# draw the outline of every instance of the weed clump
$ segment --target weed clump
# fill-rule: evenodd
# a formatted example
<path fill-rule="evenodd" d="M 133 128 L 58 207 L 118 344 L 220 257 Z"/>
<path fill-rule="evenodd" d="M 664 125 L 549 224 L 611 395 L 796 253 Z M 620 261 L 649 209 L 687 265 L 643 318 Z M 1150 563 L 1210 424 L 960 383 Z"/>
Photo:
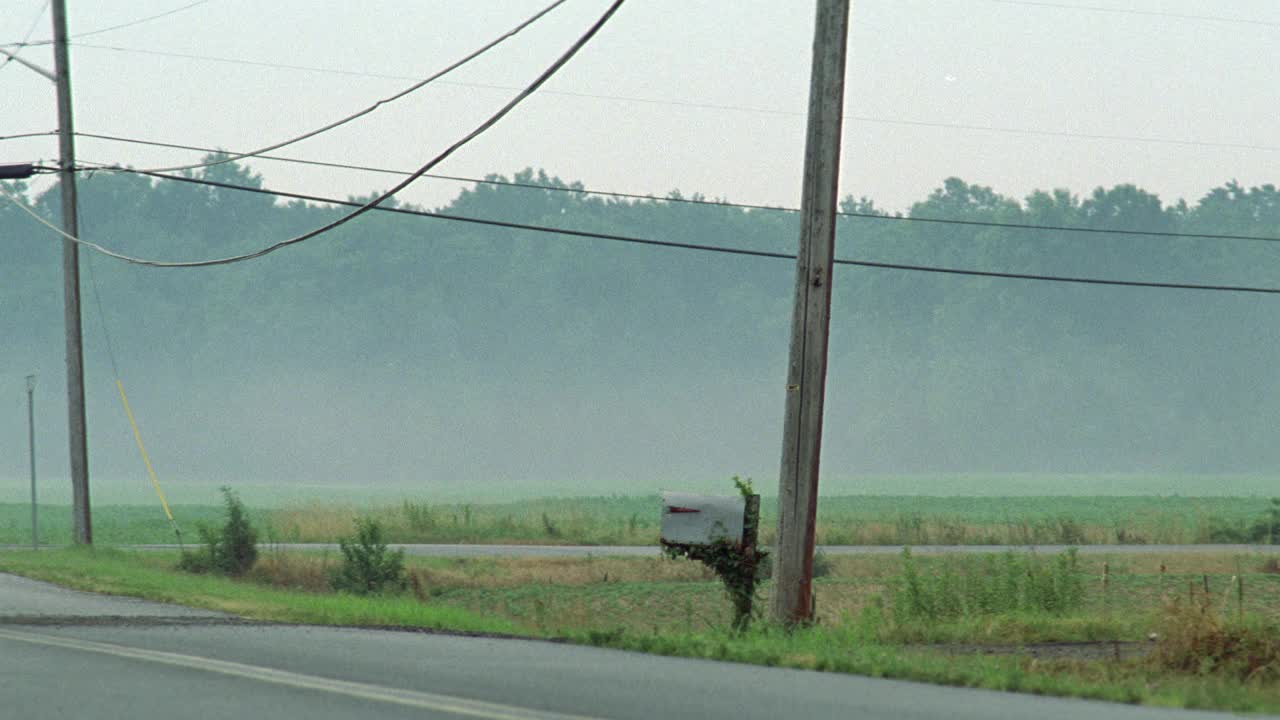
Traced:
<path fill-rule="evenodd" d="M 208 525 L 200 525 L 198 529 L 203 544 L 200 550 L 189 552 L 184 550 L 179 560 L 178 569 L 198 574 L 212 572 L 230 576 L 241 576 L 252 568 L 257 559 L 257 532 L 250 523 L 241 499 L 228 487 L 224 486 L 221 490 L 224 497 L 226 513 L 226 521 L 222 528 L 214 528 Z"/>
<path fill-rule="evenodd" d="M 1256 618 L 1226 619 L 1220 606 L 1207 594 L 1195 600 L 1173 597 L 1165 603 L 1158 622 L 1158 641 L 1150 660 L 1161 669 L 1204 676 L 1223 676 L 1246 681 L 1273 681 L 1280 677 L 1280 646 L 1276 639 L 1280 627 L 1273 621 Z"/>
<path fill-rule="evenodd" d="M 378 522 L 370 518 L 356 519 L 357 532 L 355 538 L 342 538 L 339 543 L 344 562 L 332 572 L 330 583 L 333 590 L 362 595 L 405 590 L 408 585 L 404 567 L 404 550 L 389 551 Z"/>

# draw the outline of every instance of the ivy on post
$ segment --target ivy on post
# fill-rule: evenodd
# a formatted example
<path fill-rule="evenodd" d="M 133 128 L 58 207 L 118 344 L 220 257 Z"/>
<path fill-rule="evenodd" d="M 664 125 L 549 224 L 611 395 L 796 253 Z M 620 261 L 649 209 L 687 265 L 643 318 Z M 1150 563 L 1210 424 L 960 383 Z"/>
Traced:
<path fill-rule="evenodd" d="M 734 606 L 733 630 L 745 630 L 750 622 L 756 588 L 761 581 L 757 569 L 768 554 L 757 548 L 760 496 L 754 493 L 749 479 L 745 482 L 735 477 L 734 482 L 739 492 L 739 497 L 704 496 L 671 492 L 663 492 L 663 506 L 661 544 L 666 555 L 672 558 L 684 557 L 701 562 L 711 568 L 721 580 Z"/>

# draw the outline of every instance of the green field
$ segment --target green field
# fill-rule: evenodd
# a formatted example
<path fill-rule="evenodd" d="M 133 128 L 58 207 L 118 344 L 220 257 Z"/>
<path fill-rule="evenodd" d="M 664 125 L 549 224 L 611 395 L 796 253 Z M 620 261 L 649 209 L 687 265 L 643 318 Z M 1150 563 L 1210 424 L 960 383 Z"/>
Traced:
<path fill-rule="evenodd" d="M 1265 516 L 1270 503 L 1262 497 L 1050 496 L 943 497 L 919 495 L 824 496 L 819 505 L 818 542 L 822 544 L 1177 544 L 1239 541 L 1238 533 Z M 369 515 L 379 518 L 391 542 L 585 544 L 651 545 L 657 543 L 660 505 L 658 496 L 549 498 L 503 503 L 431 503 L 421 499 L 369 504 L 329 500 L 258 506 L 247 492 L 243 496 L 264 542 L 331 542 L 351 533 L 355 517 Z M 103 544 L 173 543 L 172 531 L 158 503 L 116 505 L 98 503 L 93 510 L 95 540 Z M 30 506 L 20 503 L 0 503 L 0 545 L 30 542 Z M 42 543 L 63 544 L 71 537 L 69 506 L 44 505 L 39 509 Z M 174 514 L 187 539 L 195 539 L 197 526 L 221 517 L 220 504 L 173 505 Z M 775 501 L 766 497 L 763 502 L 763 542 L 772 542 Z"/>

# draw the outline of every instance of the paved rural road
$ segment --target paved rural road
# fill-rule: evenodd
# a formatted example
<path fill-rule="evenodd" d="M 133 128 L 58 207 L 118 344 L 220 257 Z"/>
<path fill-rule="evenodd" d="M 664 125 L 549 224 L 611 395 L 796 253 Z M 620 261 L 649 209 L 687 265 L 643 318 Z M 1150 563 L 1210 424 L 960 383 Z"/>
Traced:
<path fill-rule="evenodd" d="M 661 550 L 655 546 L 585 546 L 450 544 L 391 544 L 390 549 L 404 549 L 407 555 L 435 557 L 481 557 L 502 556 L 521 557 L 658 556 Z M 1280 545 L 1224 545 L 1081 545 L 997 546 L 975 545 L 943 546 L 939 545 L 911 546 L 914 554 L 976 553 L 1033 552 L 1053 554 L 1075 546 L 1081 554 L 1157 554 L 1222 553 L 1235 554 L 1280 553 Z M 896 555 L 902 552 L 903 546 L 821 546 L 818 550 L 831 555 Z M 288 550 L 339 551 L 338 545 L 318 543 L 287 543 L 260 546 L 261 550 L 280 549 Z M 161 544 L 131 546 L 140 549 L 178 549 L 178 545 Z"/>
<path fill-rule="evenodd" d="M 256 718 L 323 720 L 406 718 L 478 718 L 494 720 L 559 720 L 568 718 L 667 719 L 839 718 L 843 720 L 984 720 L 1034 717 L 1038 720 L 1137 720 L 1145 718 L 1227 718 L 1231 715 L 1165 710 L 924 685 L 914 683 L 654 656 L 541 642 L 400 632 L 241 623 L 226 615 L 116 597 L 89 595 L 0 573 L 0 703 L 4 718 L 124 720 Z"/>

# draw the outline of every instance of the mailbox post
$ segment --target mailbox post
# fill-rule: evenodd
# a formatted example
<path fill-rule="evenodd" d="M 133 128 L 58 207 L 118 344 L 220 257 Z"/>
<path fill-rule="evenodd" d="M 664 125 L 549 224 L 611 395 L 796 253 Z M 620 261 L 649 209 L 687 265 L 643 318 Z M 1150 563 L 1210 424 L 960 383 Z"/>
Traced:
<path fill-rule="evenodd" d="M 757 549 L 760 496 L 745 491 L 736 497 L 710 496 L 676 492 L 662 492 L 661 546 L 672 558 L 681 556 L 700 561 L 712 568 L 720 578 L 735 606 L 734 629 L 743 630 L 749 624 L 757 583 L 757 566 L 768 554 Z"/>

